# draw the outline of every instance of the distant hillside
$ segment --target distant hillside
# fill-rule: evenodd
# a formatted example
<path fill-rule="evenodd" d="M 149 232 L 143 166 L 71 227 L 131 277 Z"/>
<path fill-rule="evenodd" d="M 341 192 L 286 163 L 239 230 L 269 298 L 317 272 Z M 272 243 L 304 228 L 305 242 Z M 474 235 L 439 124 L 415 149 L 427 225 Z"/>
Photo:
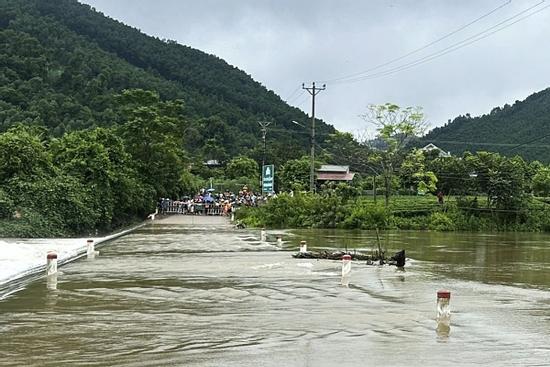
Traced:
<path fill-rule="evenodd" d="M 135 29 L 112 19 L 75 0 L 0 0 L 0 132 L 19 122 L 45 126 L 58 136 L 65 132 L 95 126 L 109 126 L 121 120 L 111 98 L 124 89 L 135 88 L 157 91 L 164 100 L 183 99 L 185 106 L 186 128 L 181 131 L 194 141 L 187 149 L 193 153 L 202 152 L 214 147 L 211 159 L 222 159 L 241 154 L 247 154 L 258 159 L 261 154 L 259 119 L 272 119 L 274 123 L 268 135 L 269 143 L 268 159 L 274 163 L 306 153 L 309 142 L 308 134 L 290 121 L 303 121 L 308 117 L 297 108 L 289 106 L 274 93 L 255 81 L 247 74 L 219 58 L 177 43 L 148 36 Z M 322 142 L 327 135 L 335 131 L 333 127 L 318 121 L 318 141 Z"/>
<path fill-rule="evenodd" d="M 465 151 L 495 151 L 507 156 L 520 155 L 529 160 L 535 160 L 550 162 L 550 88 L 531 95 L 523 101 L 517 101 L 511 106 L 507 104 L 502 107 L 496 107 L 488 114 L 472 118 L 468 114 L 456 118 L 451 122 L 442 127 L 435 128 L 422 139 L 424 143 L 432 142 L 446 151 L 450 151 L 454 154 L 460 154 Z"/>

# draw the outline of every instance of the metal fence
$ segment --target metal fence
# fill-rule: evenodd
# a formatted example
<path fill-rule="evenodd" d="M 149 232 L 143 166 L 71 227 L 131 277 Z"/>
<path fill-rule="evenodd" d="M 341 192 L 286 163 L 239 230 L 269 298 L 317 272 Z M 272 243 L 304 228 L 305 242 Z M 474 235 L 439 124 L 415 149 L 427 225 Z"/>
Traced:
<path fill-rule="evenodd" d="M 225 215 L 224 206 L 214 203 L 206 204 L 208 203 L 194 203 L 190 205 L 182 202 L 173 202 L 166 204 L 158 210 L 163 214 L 173 214 L 196 215 L 210 215 L 214 216 L 219 215 Z"/>

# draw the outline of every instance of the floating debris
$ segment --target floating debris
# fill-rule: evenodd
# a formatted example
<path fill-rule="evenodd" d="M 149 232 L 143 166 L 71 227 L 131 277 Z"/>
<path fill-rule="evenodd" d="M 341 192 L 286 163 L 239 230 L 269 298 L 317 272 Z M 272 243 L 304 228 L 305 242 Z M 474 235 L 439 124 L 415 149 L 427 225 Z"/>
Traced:
<path fill-rule="evenodd" d="M 343 256 L 347 255 L 351 257 L 351 260 L 358 261 L 366 261 L 368 265 L 372 265 L 377 264 L 382 265 L 386 263 L 392 265 L 399 267 L 405 267 L 405 250 L 401 250 L 397 252 L 387 260 L 386 260 L 384 253 L 380 254 L 379 253 L 371 254 L 365 254 L 354 252 L 347 252 L 339 251 L 333 252 L 325 251 L 313 252 L 315 251 L 299 252 L 292 255 L 293 258 L 302 259 L 315 259 L 319 260 L 323 259 L 328 260 L 342 260 Z"/>

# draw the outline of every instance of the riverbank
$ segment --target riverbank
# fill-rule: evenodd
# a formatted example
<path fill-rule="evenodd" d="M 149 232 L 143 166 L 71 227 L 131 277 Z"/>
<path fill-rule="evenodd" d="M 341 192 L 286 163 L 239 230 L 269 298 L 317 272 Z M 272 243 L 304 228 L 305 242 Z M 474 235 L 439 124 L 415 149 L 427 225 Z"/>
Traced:
<path fill-rule="evenodd" d="M 0 299 L 8 293 L 18 289 L 17 285 L 35 277 L 40 277 L 45 273 L 46 263 L 46 256 L 49 251 L 53 251 L 57 253 L 58 257 L 58 264 L 61 265 L 71 262 L 86 255 L 87 247 L 87 240 L 92 239 L 97 246 L 125 235 L 147 224 L 147 221 L 103 237 L 62 238 L 46 239 L 0 239 Z"/>
<path fill-rule="evenodd" d="M 396 230 L 466 231 L 473 232 L 550 232 L 550 205 L 539 198 L 529 197 L 516 209 L 505 209 L 489 206 L 485 197 L 458 197 L 446 198 L 444 203 L 438 203 L 438 199 L 433 195 L 419 196 L 392 196 L 388 205 L 379 197 L 377 202 L 371 197 L 362 196 L 350 198 L 334 195 L 329 196 L 321 194 L 300 193 L 295 195 L 281 194 L 261 207 L 246 207 L 237 211 L 237 219 L 251 227 L 288 228 L 330 228 L 371 230 L 375 229 Z"/>

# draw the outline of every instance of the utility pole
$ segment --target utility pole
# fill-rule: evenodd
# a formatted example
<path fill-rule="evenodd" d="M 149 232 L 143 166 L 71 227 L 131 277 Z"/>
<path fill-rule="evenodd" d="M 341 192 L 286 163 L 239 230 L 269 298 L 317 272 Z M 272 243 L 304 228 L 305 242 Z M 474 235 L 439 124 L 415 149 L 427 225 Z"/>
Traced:
<path fill-rule="evenodd" d="M 260 125 L 262 134 L 263 142 L 263 152 L 262 163 L 260 179 L 260 189 L 263 193 L 263 168 L 265 164 L 266 154 L 266 143 L 267 127 L 273 122 L 269 121 L 258 121 L 259 125 Z"/>
<path fill-rule="evenodd" d="M 322 91 L 326 89 L 325 83 L 321 88 L 316 87 L 315 82 L 312 82 L 312 87 L 305 87 L 304 82 L 301 88 L 307 90 L 312 97 L 312 119 L 311 142 L 311 156 L 310 179 L 310 191 L 313 192 L 315 191 L 315 179 L 314 181 L 315 173 L 315 164 L 314 160 L 315 152 L 315 96 Z"/>

